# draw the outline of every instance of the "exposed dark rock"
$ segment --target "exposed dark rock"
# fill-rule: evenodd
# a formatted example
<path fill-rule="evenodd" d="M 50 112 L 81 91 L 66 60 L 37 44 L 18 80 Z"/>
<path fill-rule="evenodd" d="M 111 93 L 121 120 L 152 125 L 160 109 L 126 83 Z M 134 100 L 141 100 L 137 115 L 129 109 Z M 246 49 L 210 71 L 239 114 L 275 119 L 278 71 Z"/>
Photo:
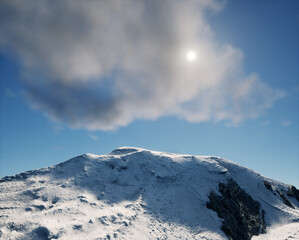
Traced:
<path fill-rule="evenodd" d="M 41 211 L 46 209 L 47 208 L 43 205 L 32 205 L 32 208 L 33 206 L 36 210 L 40 210 Z"/>
<path fill-rule="evenodd" d="M 88 201 L 84 199 L 80 199 L 80 202 L 84 203 L 88 203 Z"/>
<path fill-rule="evenodd" d="M 271 191 L 273 191 L 271 184 L 272 183 L 267 182 L 269 181 L 264 181 L 264 184 L 267 189 Z"/>
<path fill-rule="evenodd" d="M 209 196 L 210 201 L 207 203 L 207 207 L 217 212 L 218 216 L 223 219 L 223 224 L 221 228 L 226 235 L 230 240 L 250 240 L 253 235 L 257 235 L 261 233 L 265 232 L 266 228 L 264 217 L 265 212 L 263 210 L 261 211 L 260 203 L 256 201 L 242 189 L 238 185 L 233 179 L 229 179 L 226 184 L 222 183 L 219 184 L 219 192 L 221 193 L 221 197 L 212 191 Z"/>
<path fill-rule="evenodd" d="M 290 196 L 295 197 L 299 202 L 299 191 L 293 186 L 289 186 L 289 190 L 287 194 Z M 292 208 L 294 208 L 294 207 L 289 200 L 280 190 L 276 189 L 275 190 L 283 200 L 286 205 Z M 264 181 L 264 184 L 266 188 L 272 192 L 275 196 L 276 194 L 273 190 L 271 183 L 267 182 L 269 181 Z"/>
<path fill-rule="evenodd" d="M 12 231 L 18 231 L 16 232 L 25 231 L 26 229 L 25 225 L 16 223 L 14 222 L 9 222 L 7 228 Z"/>
<path fill-rule="evenodd" d="M 77 196 L 77 198 L 82 199 L 87 198 L 85 196 L 79 195 L 81 196 Z"/>
<path fill-rule="evenodd" d="M 121 166 L 120 165 L 119 170 L 127 170 L 129 168 L 126 166 Z"/>
<path fill-rule="evenodd" d="M 23 192 L 23 195 L 31 197 L 33 199 L 39 199 L 40 197 L 38 194 L 38 193 L 41 189 L 41 188 L 39 189 L 27 190 Z"/>
<path fill-rule="evenodd" d="M 283 200 L 284 204 L 285 204 L 290 207 L 293 208 L 294 208 L 294 207 L 288 199 L 280 190 L 276 189 L 276 191 L 280 196 Z"/>
<path fill-rule="evenodd" d="M 24 180 L 28 178 L 28 175 L 26 171 L 25 173 L 21 173 L 13 176 L 6 176 L 0 179 L 0 183 L 5 182 L 7 182 L 17 180 Z"/>
<path fill-rule="evenodd" d="M 123 223 L 123 225 L 127 227 L 128 225 L 129 224 L 125 221 L 121 222 Z"/>
<path fill-rule="evenodd" d="M 74 225 L 73 228 L 75 230 L 82 230 L 82 225 Z"/>
<path fill-rule="evenodd" d="M 0 178 L 0 183 L 5 182 L 15 181 L 19 181 L 26 180 L 28 177 L 36 175 L 44 175 L 48 173 L 50 171 L 47 169 L 43 169 L 41 170 L 32 170 L 28 171 L 18 174 L 11 176 L 6 176 L 2 178 Z"/>
<path fill-rule="evenodd" d="M 107 226 L 108 226 L 110 225 L 106 223 L 107 219 L 107 216 L 103 216 L 99 218 L 98 217 L 99 222 L 104 225 Z"/>
<path fill-rule="evenodd" d="M 59 197 L 55 196 L 52 200 L 52 204 L 56 204 L 60 199 Z"/>
<path fill-rule="evenodd" d="M 17 207 L 0 207 L 0 210 L 6 210 L 11 209 L 15 209 Z"/>
<path fill-rule="evenodd" d="M 44 195 L 44 196 L 41 197 L 42 201 L 47 202 L 48 201 L 48 197 Z"/>
<path fill-rule="evenodd" d="M 51 239 L 49 237 L 50 233 L 48 229 L 45 227 L 41 227 L 43 226 L 39 227 L 35 229 L 31 232 L 31 235 L 32 239 L 45 240 Z"/>
<path fill-rule="evenodd" d="M 299 190 L 294 186 L 290 185 L 289 188 L 288 195 L 292 197 L 296 197 L 295 198 L 299 203 Z"/>

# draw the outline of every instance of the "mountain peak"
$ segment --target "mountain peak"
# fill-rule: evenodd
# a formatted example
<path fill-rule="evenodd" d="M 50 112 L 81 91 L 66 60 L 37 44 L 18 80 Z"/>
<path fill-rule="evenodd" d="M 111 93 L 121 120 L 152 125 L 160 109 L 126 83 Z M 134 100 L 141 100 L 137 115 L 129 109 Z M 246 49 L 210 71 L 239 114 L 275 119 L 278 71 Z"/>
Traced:
<path fill-rule="evenodd" d="M 268 231 L 267 239 L 271 239 L 269 234 L 276 231 L 277 224 L 283 224 L 282 229 L 298 229 L 299 210 L 298 191 L 294 186 L 290 186 L 265 177 L 249 169 L 218 157 L 197 156 L 159 152 L 133 147 L 120 147 L 105 155 L 84 154 L 57 165 L 39 170 L 35 170 L 0 179 L 0 207 L 1 211 L 0 236 L 4 239 L 146 239 L 171 239 L 176 238 L 199 239 L 243 239 L 258 238 L 254 235 L 263 236 Z M 288 236 L 296 236 L 297 230 L 291 230 Z M 240 220 L 242 224 L 235 225 Z"/>

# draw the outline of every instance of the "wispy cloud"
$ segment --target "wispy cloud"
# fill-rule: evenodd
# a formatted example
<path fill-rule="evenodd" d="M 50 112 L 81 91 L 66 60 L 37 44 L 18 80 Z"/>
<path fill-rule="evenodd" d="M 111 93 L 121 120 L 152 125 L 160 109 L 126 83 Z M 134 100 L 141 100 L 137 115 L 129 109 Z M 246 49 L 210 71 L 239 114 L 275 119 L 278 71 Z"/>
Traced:
<path fill-rule="evenodd" d="M 63 126 L 59 125 L 61 124 L 56 123 L 52 123 L 51 126 L 55 133 L 58 133 L 64 130 Z"/>
<path fill-rule="evenodd" d="M 291 125 L 291 122 L 287 120 L 286 120 L 281 123 L 282 125 L 282 126 L 286 127 Z"/>
<path fill-rule="evenodd" d="M 98 140 L 98 136 L 92 133 L 88 133 L 88 135 L 92 140 L 97 141 Z"/>
<path fill-rule="evenodd" d="M 271 124 L 271 121 L 267 120 L 269 121 L 263 121 L 260 123 L 262 126 L 266 126 Z"/>
<path fill-rule="evenodd" d="M 10 98 L 17 98 L 17 93 L 16 93 L 10 88 L 6 88 L 5 91 L 5 95 Z"/>
<path fill-rule="evenodd" d="M 24 75 L 28 98 L 32 106 L 42 111 L 53 120 L 63 122 L 75 128 L 110 130 L 126 125 L 136 119 L 156 119 L 162 116 L 171 115 L 193 122 L 211 121 L 223 121 L 235 124 L 250 118 L 257 118 L 277 100 L 282 97 L 284 93 L 267 85 L 255 74 L 245 75 L 242 69 L 242 51 L 228 44 L 219 45 L 213 39 L 213 32 L 204 16 L 207 11 L 220 11 L 223 5 L 222 1 L 191 0 L 181 1 L 176 0 L 154 1 L 141 0 L 89 1 L 80 2 L 71 0 L 57 1 L 39 1 L 27 0 L 25 5 L 23 0 L 1 0 L 0 5 L 0 48 L 8 48 L 18 56 L 24 67 Z M 197 60 L 191 63 L 186 60 L 185 55 L 190 50 L 197 52 Z"/>

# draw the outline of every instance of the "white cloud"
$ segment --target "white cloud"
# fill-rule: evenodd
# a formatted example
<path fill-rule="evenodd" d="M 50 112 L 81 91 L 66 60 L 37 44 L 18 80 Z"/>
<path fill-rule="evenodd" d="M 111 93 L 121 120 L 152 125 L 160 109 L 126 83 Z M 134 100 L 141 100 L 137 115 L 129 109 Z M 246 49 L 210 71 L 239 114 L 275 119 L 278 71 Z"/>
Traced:
<path fill-rule="evenodd" d="M 18 55 L 24 67 L 24 75 L 28 98 L 33 106 L 42 111 L 53 120 L 65 123 L 74 128 L 80 128 L 109 130 L 126 125 L 136 119 L 154 119 L 166 115 L 172 115 L 192 122 L 213 121 L 223 121 L 237 124 L 249 118 L 257 118 L 277 100 L 283 96 L 283 92 L 272 88 L 264 83 L 254 74 L 247 76 L 242 72 L 242 52 L 228 44 L 218 45 L 213 40 L 213 33 L 205 18 L 205 11 L 219 11 L 223 5 L 223 1 L 192 0 L 180 1 L 176 0 L 154 1 L 141 0 L 83 1 L 70 0 L 60 1 L 38 1 L 27 0 L 25 5 L 21 0 L 1 0 L 0 5 L 0 48 L 9 49 Z M 191 50 L 197 52 L 197 60 L 192 62 L 186 61 L 186 53 Z"/>

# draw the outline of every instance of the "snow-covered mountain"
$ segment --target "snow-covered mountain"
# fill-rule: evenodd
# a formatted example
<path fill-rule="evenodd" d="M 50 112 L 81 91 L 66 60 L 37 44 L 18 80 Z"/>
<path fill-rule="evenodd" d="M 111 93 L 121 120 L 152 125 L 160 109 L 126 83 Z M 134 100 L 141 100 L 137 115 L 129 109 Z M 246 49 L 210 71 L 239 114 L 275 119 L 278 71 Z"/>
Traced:
<path fill-rule="evenodd" d="M 217 157 L 182 155 L 151 151 L 132 147 L 117 148 L 108 155 L 99 156 L 91 154 L 85 154 L 51 167 L 26 172 L 0 179 L 0 239 L 20 239 L 24 240 L 49 239 L 134 239 L 138 240 L 147 239 L 232 239 L 236 240 L 249 239 L 299 239 L 299 193 L 296 188 L 265 177 L 251 170 L 224 159 Z"/>

